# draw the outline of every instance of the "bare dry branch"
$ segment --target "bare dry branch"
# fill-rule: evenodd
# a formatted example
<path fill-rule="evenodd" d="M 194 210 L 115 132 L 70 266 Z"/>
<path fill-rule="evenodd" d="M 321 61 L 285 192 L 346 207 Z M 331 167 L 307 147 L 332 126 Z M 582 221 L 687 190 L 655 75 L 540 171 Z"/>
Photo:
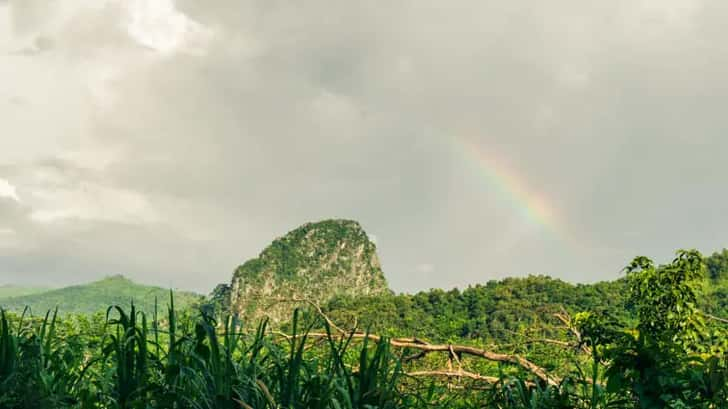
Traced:
<path fill-rule="evenodd" d="M 549 375 L 545 369 L 520 356 L 493 352 L 469 346 L 446 344 L 431 344 L 416 338 L 387 338 L 390 345 L 394 347 L 419 350 L 418 358 L 432 352 L 447 352 L 451 360 L 455 357 L 462 372 L 459 356 L 463 354 L 482 358 L 490 361 L 514 364 L 531 373 L 547 384 L 556 385 L 560 382 L 559 378 Z M 293 302 L 306 303 L 312 306 L 331 328 L 335 329 L 340 334 L 336 335 L 323 333 L 311 333 L 305 334 L 309 339 L 327 337 L 350 337 L 354 339 L 368 339 L 378 343 L 383 341 L 383 337 L 376 335 L 353 331 L 345 331 L 334 323 L 323 311 L 317 303 L 309 299 L 287 298 L 278 298 L 271 305 L 281 302 Z M 289 340 L 295 337 L 279 332 L 274 333 Z M 562 308 L 564 319 L 570 320 L 566 311 Z"/>
<path fill-rule="evenodd" d="M 548 384 L 553 385 L 557 385 L 560 381 L 559 377 L 549 376 L 546 370 L 524 358 L 520 356 L 493 352 L 469 346 L 446 344 L 426 344 L 410 342 L 410 340 L 396 339 L 388 339 L 389 344 L 394 347 L 415 349 L 427 353 L 437 352 L 458 353 L 481 358 L 495 362 L 509 363 L 516 365 L 529 372 Z M 372 341 L 377 342 L 382 342 L 382 337 L 373 334 L 357 333 L 346 335 L 350 336 L 354 339 L 362 339 L 367 338 Z M 323 333 L 310 333 L 306 335 L 310 339 L 322 337 L 327 337 L 330 335 Z M 277 334 L 288 338 L 293 335 L 283 335 L 279 333 Z M 297 335 L 298 338 L 304 335 Z"/>
<path fill-rule="evenodd" d="M 706 318 L 710 320 L 711 320 L 723 323 L 728 323 L 728 319 L 723 318 L 712 315 L 701 311 L 702 312 L 698 312 Z"/>
<path fill-rule="evenodd" d="M 457 372 L 441 370 L 434 370 L 432 371 L 419 371 L 406 373 L 406 375 L 413 377 L 435 377 L 458 378 L 464 378 L 486 383 L 491 385 L 499 382 L 502 380 L 496 377 L 486 376 L 471 372 L 465 371 L 457 371 Z M 526 385 L 530 387 L 536 387 L 535 383 L 526 381 Z M 470 390 L 475 388 L 469 387 Z"/>
<path fill-rule="evenodd" d="M 482 381 L 492 384 L 499 382 L 499 378 L 495 377 L 485 376 L 475 373 L 464 371 L 434 370 L 436 371 L 419 371 L 406 373 L 406 375 L 414 377 L 436 377 L 459 378 L 467 378 L 475 380 Z"/>

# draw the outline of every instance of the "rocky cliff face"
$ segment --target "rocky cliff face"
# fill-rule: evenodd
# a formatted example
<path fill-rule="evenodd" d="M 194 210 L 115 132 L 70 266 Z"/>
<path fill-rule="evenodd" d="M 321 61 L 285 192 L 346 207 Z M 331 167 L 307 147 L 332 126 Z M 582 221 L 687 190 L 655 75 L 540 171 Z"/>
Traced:
<path fill-rule="evenodd" d="M 346 220 L 329 220 L 306 224 L 276 240 L 256 258 L 248 261 L 236 269 L 231 286 L 231 310 L 249 320 L 269 316 L 273 323 L 290 319 L 293 309 L 303 303 L 290 300 L 310 300 L 320 304 L 338 294 L 357 295 L 379 294 L 389 291 L 378 258 L 375 245 L 371 242 L 359 223 Z"/>

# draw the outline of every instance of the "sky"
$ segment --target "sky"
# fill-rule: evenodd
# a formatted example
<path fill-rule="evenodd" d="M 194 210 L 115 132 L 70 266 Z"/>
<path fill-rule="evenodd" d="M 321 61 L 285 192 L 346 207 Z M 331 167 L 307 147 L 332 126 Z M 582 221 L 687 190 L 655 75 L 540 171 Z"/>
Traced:
<path fill-rule="evenodd" d="M 377 244 L 386 277 L 395 291 L 461 287 L 507 276 L 546 274 L 577 283 L 614 279 L 633 256 L 644 255 L 667 262 L 677 248 L 697 248 L 706 253 L 728 246 L 728 114 L 728 25 L 728 3 L 722 0 L 563 0 L 465 1 L 396 0 L 391 2 L 200 0 L 0 0 L 0 282 L 62 286 L 121 273 L 139 282 L 209 292 L 217 283 L 228 282 L 235 267 L 258 254 L 273 239 L 306 222 L 332 218 L 357 219 Z"/>

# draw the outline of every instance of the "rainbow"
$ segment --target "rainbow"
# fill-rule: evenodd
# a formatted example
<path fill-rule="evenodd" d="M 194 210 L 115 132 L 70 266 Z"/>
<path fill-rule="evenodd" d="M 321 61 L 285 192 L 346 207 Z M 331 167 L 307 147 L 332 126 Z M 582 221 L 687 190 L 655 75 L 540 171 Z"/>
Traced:
<path fill-rule="evenodd" d="M 489 186 L 497 191 L 502 200 L 506 201 L 515 212 L 516 210 L 527 223 L 551 232 L 561 239 L 568 239 L 568 234 L 555 209 L 550 204 L 547 197 L 541 193 L 531 188 L 524 178 L 519 175 L 516 171 L 508 167 L 504 162 L 480 147 L 462 138 L 458 138 L 455 145 L 460 152 L 459 156 L 463 157 L 477 169 Z"/>

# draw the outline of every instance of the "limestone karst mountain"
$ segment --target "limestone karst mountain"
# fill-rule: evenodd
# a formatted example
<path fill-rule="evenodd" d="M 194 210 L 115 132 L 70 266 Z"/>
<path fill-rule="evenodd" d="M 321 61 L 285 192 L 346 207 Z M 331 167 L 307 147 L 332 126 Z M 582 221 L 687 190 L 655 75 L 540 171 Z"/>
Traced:
<path fill-rule="evenodd" d="M 306 224 L 273 241 L 257 258 L 247 261 L 235 270 L 230 289 L 230 310 L 252 320 L 268 315 L 274 323 L 291 317 L 291 310 L 305 300 L 322 303 L 337 295 L 366 295 L 381 294 L 390 291 L 380 265 L 375 246 L 358 222 L 346 220 L 327 220 L 319 222 Z"/>

